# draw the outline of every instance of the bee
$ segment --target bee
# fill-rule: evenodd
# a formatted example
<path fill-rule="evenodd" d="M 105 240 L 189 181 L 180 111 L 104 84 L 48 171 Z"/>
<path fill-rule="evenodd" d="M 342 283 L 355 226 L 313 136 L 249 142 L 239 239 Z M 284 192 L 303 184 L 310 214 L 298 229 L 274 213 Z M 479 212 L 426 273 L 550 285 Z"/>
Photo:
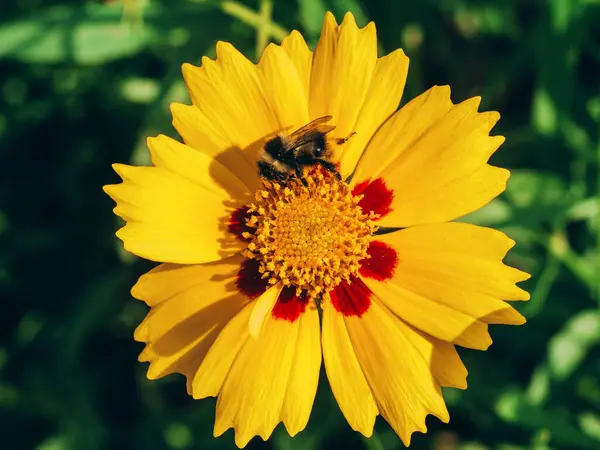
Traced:
<path fill-rule="evenodd" d="M 333 152 L 327 134 L 334 130 L 335 126 L 327 124 L 333 116 L 323 116 L 312 121 L 289 135 L 281 133 L 267 141 L 261 151 L 258 167 L 260 176 L 271 181 L 285 181 L 293 174 L 300 179 L 304 186 L 308 185 L 303 173 L 303 167 L 319 165 L 341 179 L 336 164 L 332 162 Z M 355 132 L 344 138 L 335 138 L 335 144 L 340 145 L 346 142 Z"/>

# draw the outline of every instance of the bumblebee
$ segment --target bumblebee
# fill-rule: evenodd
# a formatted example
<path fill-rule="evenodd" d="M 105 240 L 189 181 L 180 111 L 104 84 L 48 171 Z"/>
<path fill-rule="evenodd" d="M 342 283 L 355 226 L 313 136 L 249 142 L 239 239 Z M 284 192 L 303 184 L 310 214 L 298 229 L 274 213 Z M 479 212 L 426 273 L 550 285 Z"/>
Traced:
<path fill-rule="evenodd" d="M 261 151 L 258 167 L 260 176 L 271 181 L 284 181 L 293 175 L 297 176 L 305 186 L 309 185 L 303 175 L 303 167 L 319 165 L 341 179 L 336 164 L 332 162 L 333 152 L 327 134 L 334 130 L 335 126 L 326 124 L 331 120 L 333 116 L 323 116 L 312 121 L 289 135 L 281 133 L 267 141 Z M 338 138 L 333 141 L 339 145 L 345 143 L 355 132 L 344 138 Z"/>

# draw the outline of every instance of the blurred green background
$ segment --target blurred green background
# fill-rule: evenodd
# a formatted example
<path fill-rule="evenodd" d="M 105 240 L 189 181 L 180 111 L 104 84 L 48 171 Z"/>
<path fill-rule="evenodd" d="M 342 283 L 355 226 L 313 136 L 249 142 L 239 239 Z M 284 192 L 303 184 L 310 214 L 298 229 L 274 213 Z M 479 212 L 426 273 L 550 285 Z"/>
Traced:
<path fill-rule="evenodd" d="M 117 1 L 3 0 L 0 9 L 0 297 L 0 450 L 201 449 L 234 449 L 232 431 L 217 440 L 212 437 L 214 400 L 195 401 L 186 395 L 183 378 L 175 375 L 151 383 L 145 379 L 145 365 L 135 361 L 143 345 L 133 342 L 132 331 L 146 311 L 143 304 L 130 298 L 129 287 L 151 265 L 123 252 L 113 233 L 120 225 L 112 213 L 113 203 L 101 190 L 101 186 L 119 180 L 109 167 L 112 162 L 148 163 L 144 137 L 161 132 L 173 136 L 167 104 L 187 99 L 180 72 L 182 62 L 198 63 L 202 55 L 214 56 L 215 41 L 228 40 L 254 60 L 269 39 L 279 43 L 286 30 L 299 29 L 311 44 L 316 43 L 325 10 L 331 9 L 340 21 L 345 11 L 352 10 L 361 25 L 372 19 L 378 26 L 381 55 L 402 46 L 412 61 L 403 103 L 435 84 L 451 84 L 453 101 L 483 95 L 482 110 L 499 110 L 503 117 L 495 131 L 508 139 L 492 162 L 514 170 L 507 193 L 466 220 L 503 229 L 519 243 L 506 261 L 534 275 L 524 286 L 533 294 L 530 303 L 518 305 L 529 321 L 524 327 L 492 327 L 493 345 L 488 352 L 460 351 L 470 371 L 468 391 L 447 390 L 451 424 L 428 419 L 429 434 L 414 434 L 412 448 L 445 450 L 524 449 L 600 449 L 600 258 L 598 240 L 600 233 L 600 0 L 393 1 L 323 0 L 268 1 L 138 0 Z M 374 439 L 364 440 L 346 425 L 323 378 L 308 429 L 292 441 L 280 426 L 267 444 L 256 438 L 248 448 L 300 449 L 361 448 L 372 450 L 403 448 L 400 442 L 381 419 Z"/>

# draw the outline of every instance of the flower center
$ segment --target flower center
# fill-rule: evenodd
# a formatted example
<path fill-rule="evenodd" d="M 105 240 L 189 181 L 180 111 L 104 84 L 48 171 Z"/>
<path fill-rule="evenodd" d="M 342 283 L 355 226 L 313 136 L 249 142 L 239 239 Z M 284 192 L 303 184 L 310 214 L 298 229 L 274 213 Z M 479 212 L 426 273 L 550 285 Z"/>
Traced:
<path fill-rule="evenodd" d="M 373 221 L 378 217 L 373 213 L 365 214 L 358 204 L 363 195 L 353 195 L 348 185 L 338 180 L 331 173 L 321 170 L 314 170 L 306 175 L 307 188 L 296 177 L 283 184 L 264 181 L 264 188 L 255 193 L 256 202 L 250 205 L 246 219 L 246 226 L 253 231 L 242 233 L 250 242 L 243 255 L 259 261 L 259 271 L 272 285 L 281 281 L 284 285 L 295 287 L 298 295 L 305 291 L 308 297 L 316 298 L 358 273 L 359 262 L 369 257 L 367 252 L 373 233 L 377 228 Z"/>

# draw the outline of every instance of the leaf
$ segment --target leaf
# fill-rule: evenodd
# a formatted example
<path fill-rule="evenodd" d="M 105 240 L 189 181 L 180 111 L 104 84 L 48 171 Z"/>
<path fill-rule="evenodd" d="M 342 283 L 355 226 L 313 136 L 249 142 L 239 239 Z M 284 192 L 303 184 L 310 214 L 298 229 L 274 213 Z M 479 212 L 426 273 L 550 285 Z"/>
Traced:
<path fill-rule="evenodd" d="M 368 22 L 368 18 L 364 11 L 364 9 L 362 6 L 362 2 L 358 0 L 332 0 L 332 9 L 336 16 L 341 18 L 347 11 L 351 12 L 354 16 L 358 26 L 364 27 Z"/>
<path fill-rule="evenodd" d="M 560 409 L 550 408 L 541 408 L 530 404 L 526 401 L 526 397 L 519 390 L 508 390 L 500 395 L 495 404 L 496 415 L 508 423 L 515 424 L 525 428 L 534 430 L 547 429 L 550 434 L 550 438 L 553 442 L 567 445 L 567 448 L 583 448 L 597 449 L 598 442 L 584 434 L 574 425 L 568 422 L 569 417 L 566 412 Z"/>
<path fill-rule="evenodd" d="M 550 3 L 550 10 L 553 29 L 558 33 L 564 33 L 573 21 L 580 9 L 579 0 L 552 0 Z"/>
<path fill-rule="evenodd" d="M 586 104 L 586 108 L 590 117 L 596 122 L 600 122 L 600 97 L 593 97 L 588 100 Z"/>
<path fill-rule="evenodd" d="M 571 206 L 567 212 L 567 216 L 572 220 L 581 220 L 592 221 L 600 215 L 600 198 L 587 198 L 576 203 Z"/>
<path fill-rule="evenodd" d="M 579 415 L 578 420 L 580 427 L 584 433 L 600 441 L 600 416 L 589 411 Z"/>
<path fill-rule="evenodd" d="M 567 323 L 564 329 L 554 336 L 551 340 L 548 347 L 548 362 L 551 373 L 555 379 L 563 380 L 570 376 L 580 365 L 591 348 L 600 342 L 600 311 L 596 310 L 587 310 L 579 313 L 571 318 Z"/>
<path fill-rule="evenodd" d="M 555 175 L 538 172 L 521 170 L 522 171 L 513 171 L 507 187 L 506 195 L 516 207 L 529 207 L 540 202 L 545 205 L 561 203 L 564 201 L 564 197 L 566 190 L 564 181 Z"/>
<path fill-rule="evenodd" d="M 553 174 L 523 170 L 521 171 L 513 171 L 504 196 L 513 208 L 513 220 L 517 223 L 529 226 L 537 226 L 542 223 L 549 223 L 553 224 L 564 218 L 566 209 L 570 206 L 573 200 L 568 194 L 565 182 L 559 177 Z"/>
<path fill-rule="evenodd" d="M 316 433 L 301 433 L 293 438 L 285 431 L 280 428 L 275 431 L 275 432 L 272 438 L 273 447 L 277 450 L 317 450 L 319 447 L 319 440 L 320 436 Z"/>
<path fill-rule="evenodd" d="M 534 129 L 543 135 L 551 135 L 557 130 L 558 116 L 558 108 L 555 102 L 546 88 L 539 86 L 534 92 L 532 110 L 532 121 Z"/>
<path fill-rule="evenodd" d="M 170 423 L 164 431 L 165 442 L 166 441 L 170 448 L 177 449 L 181 449 L 189 447 L 192 441 L 192 432 L 187 424 L 181 423 Z"/>
<path fill-rule="evenodd" d="M 31 17 L 13 21 L 0 25 L 0 57 L 12 57 L 26 62 L 43 63 L 55 63 L 67 60 L 83 64 L 98 64 L 137 53 L 157 37 L 157 31 L 154 27 L 142 26 L 131 28 L 121 21 L 122 9 L 118 4 L 96 4 L 92 3 L 78 6 L 58 6 L 45 9 Z M 157 7 L 144 12 L 158 13 Z"/>
<path fill-rule="evenodd" d="M 385 450 L 385 448 L 379 437 L 375 431 L 372 436 L 369 438 L 362 437 L 363 442 L 367 450 Z"/>
<path fill-rule="evenodd" d="M 318 39 L 323 21 L 323 18 L 327 10 L 327 8 L 323 0 L 299 0 L 299 13 L 301 22 L 308 38 L 309 42 L 314 42 Z"/>
<path fill-rule="evenodd" d="M 502 199 L 496 198 L 483 207 L 457 220 L 463 222 L 470 223 L 482 226 L 492 226 L 507 222 L 511 219 L 512 213 L 510 205 Z"/>
<path fill-rule="evenodd" d="M 464 3 L 456 7 L 451 9 L 447 3 L 448 13 L 454 15 L 454 21 L 463 36 L 469 38 L 478 35 L 488 34 L 505 35 L 514 35 L 516 30 L 516 25 L 507 4 L 502 4 L 498 3 L 492 4 L 472 4 Z"/>
<path fill-rule="evenodd" d="M 131 77 L 124 80 L 120 86 L 123 97 L 130 102 L 134 103 L 145 104 L 149 103 L 156 99 L 159 94 L 160 87 L 156 79 L 148 78 Z"/>
<path fill-rule="evenodd" d="M 560 258 L 562 263 L 581 281 L 592 291 L 598 290 L 598 251 L 594 248 L 588 249 L 584 254 L 576 254 L 569 246 L 563 254 L 554 254 Z"/>
<path fill-rule="evenodd" d="M 67 437 L 65 436 L 51 436 L 43 441 L 37 448 L 36 450 L 70 450 L 72 446 L 71 446 Z"/>
<path fill-rule="evenodd" d="M 550 392 L 550 378 L 548 369 L 544 363 L 536 367 L 532 375 L 525 395 L 528 403 L 537 406 L 544 404 Z"/>

